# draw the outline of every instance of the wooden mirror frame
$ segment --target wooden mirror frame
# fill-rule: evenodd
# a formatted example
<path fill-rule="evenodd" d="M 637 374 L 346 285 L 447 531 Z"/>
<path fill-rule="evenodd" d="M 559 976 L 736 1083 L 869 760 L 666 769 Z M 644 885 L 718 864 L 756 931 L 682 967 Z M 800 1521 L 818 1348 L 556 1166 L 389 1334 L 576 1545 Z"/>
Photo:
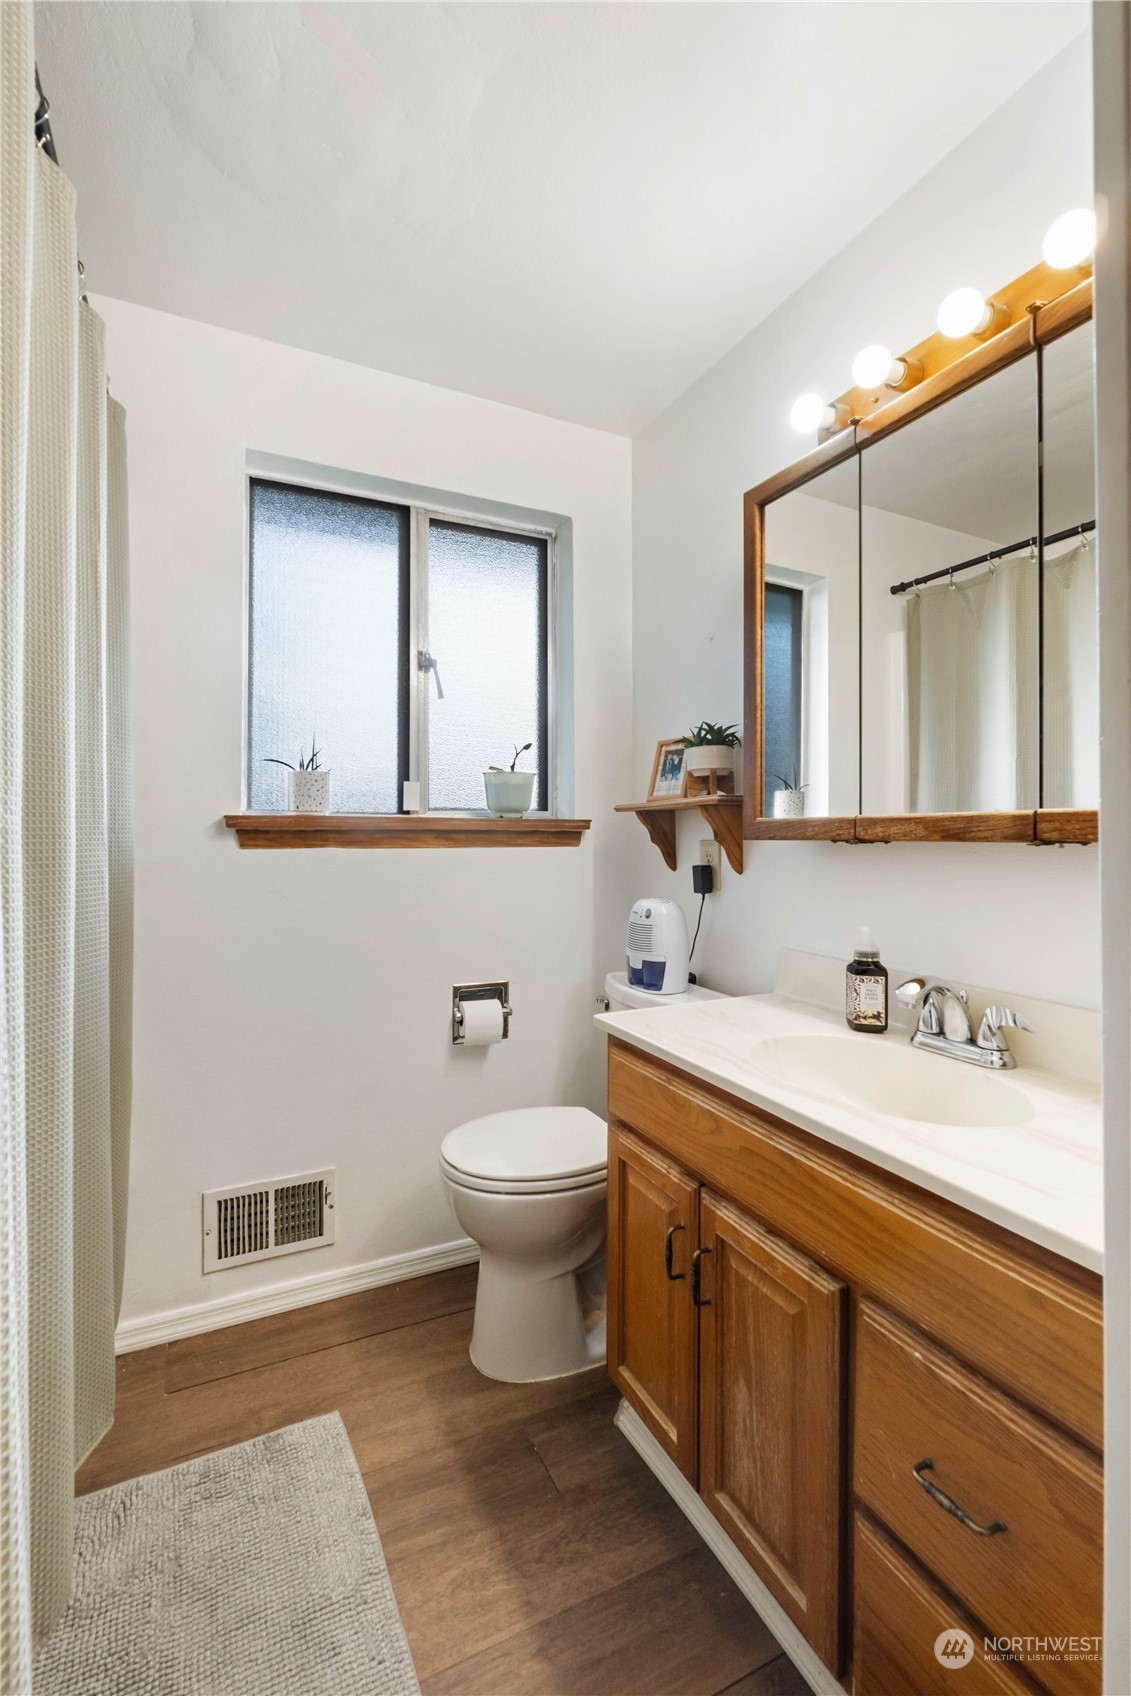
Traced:
<path fill-rule="evenodd" d="M 766 506 L 827 470 L 1086 322 L 1093 316 L 1091 275 L 1047 303 L 1040 299 L 1039 284 L 1064 277 L 1041 266 L 993 297 L 1007 303 L 1014 321 L 990 339 L 954 345 L 934 336 L 910 352 L 928 374 L 913 388 L 888 398 L 872 397 L 871 405 L 857 390 L 840 399 L 854 410 L 850 424 L 821 442 L 815 451 L 746 492 L 744 499 L 744 839 L 802 839 L 877 843 L 896 841 L 964 842 L 1093 843 L 1098 840 L 1098 812 L 1094 809 L 1033 809 L 1015 812 L 866 815 L 777 819 L 764 816 L 763 653 Z M 957 352 L 944 363 L 949 348 Z"/>

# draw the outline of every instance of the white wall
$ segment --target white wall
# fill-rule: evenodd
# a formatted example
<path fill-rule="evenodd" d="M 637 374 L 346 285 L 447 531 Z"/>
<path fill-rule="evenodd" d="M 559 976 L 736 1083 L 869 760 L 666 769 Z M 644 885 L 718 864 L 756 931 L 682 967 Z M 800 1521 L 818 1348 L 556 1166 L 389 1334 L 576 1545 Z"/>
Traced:
<path fill-rule="evenodd" d="M 940 298 L 959 283 L 972 282 L 988 291 L 1036 263 L 1044 230 L 1059 212 L 1091 201 L 1090 67 L 1087 40 L 1081 37 L 678 400 L 633 443 L 635 789 L 643 791 L 655 742 L 704 717 L 727 721 L 741 718 L 742 492 L 796 458 L 806 445 L 787 425 L 791 400 L 811 387 L 831 396 L 848 387 L 852 356 L 863 344 L 880 339 L 898 351 L 929 333 Z M 1099 1000 L 1097 857 L 1095 849 L 924 845 L 861 846 L 770 842 L 747 845 L 743 878 L 724 868 L 722 894 L 709 900 L 697 964 L 705 980 L 733 992 L 768 987 L 777 951 L 784 943 L 826 952 L 849 950 L 856 926 L 870 923 L 886 955 L 929 971 L 1095 1007 Z M 680 822 L 680 871 L 671 875 L 630 819 L 637 892 L 676 896 L 692 911 L 690 865 L 702 830 L 696 815 Z"/>
<path fill-rule="evenodd" d="M 451 1241 L 459 1235 L 437 1180 L 437 1147 L 453 1124 L 482 1113 L 537 1101 L 602 1104 L 602 1052 L 589 1023 L 599 979 L 617 959 L 623 899 L 600 870 L 618 826 L 611 807 L 629 792 L 630 446 L 627 440 L 111 300 L 102 300 L 113 389 L 128 413 L 133 612 L 137 914 L 133 1162 L 124 1321 Z M 219 816 L 240 806 L 243 733 L 244 459 L 249 448 L 571 516 L 573 520 L 577 808 L 594 823 L 579 849 L 241 852 Z M 333 1247 L 205 1276 L 201 1274 L 200 1191 L 325 1166 L 338 1167 L 337 1242 Z M 509 977 L 515 1012 L 510 1041 L 482 1052 L 455 1052 L 448 1036 L 452 984 Z"/>

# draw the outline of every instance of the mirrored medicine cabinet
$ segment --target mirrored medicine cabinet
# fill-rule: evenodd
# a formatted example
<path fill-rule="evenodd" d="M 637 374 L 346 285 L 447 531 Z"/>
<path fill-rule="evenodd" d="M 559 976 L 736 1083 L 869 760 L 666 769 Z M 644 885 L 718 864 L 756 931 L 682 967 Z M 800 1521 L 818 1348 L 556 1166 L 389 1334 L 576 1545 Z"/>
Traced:
<path fill-rule="evenodd" d="M 1099 762 L 1093 339 L 1089 279 L 944 367 L 905 394 L 895 394 L 746 498 L 745 836 L 865 841 L 910 840 L 1084 842 L 1096 840 Z"/>

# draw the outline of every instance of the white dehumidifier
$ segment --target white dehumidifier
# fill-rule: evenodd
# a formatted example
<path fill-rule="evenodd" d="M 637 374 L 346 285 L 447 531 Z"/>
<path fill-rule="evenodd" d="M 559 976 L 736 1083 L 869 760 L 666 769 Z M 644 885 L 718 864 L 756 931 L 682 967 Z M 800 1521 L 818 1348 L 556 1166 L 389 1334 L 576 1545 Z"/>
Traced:
<path fill-rule="evenodd" d="M 629 916 L 626 953 L 628 982 L 632 986 L 663 995 L 682 993 L 688 986 L 689 960 L 689 941 L 685 915 L 677 902 L 660 898 L 642 898 L 634 903 Z"/>

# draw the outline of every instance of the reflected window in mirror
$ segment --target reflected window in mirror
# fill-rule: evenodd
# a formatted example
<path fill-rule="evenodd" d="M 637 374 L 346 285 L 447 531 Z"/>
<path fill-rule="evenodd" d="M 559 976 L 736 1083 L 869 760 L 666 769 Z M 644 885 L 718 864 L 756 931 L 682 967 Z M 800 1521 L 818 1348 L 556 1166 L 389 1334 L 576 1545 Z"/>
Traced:
<path fill-rule="evenodd" d="M 1039 608 L 1037 400 L 1037 359 L 1031 354 L 868 447 L 861 457 L 862 810 L 866 815 L 1027 811 L 1039 806 Z"/>
<path fill-rule="evenodd" d="M 763 603 L 763 694 L 764 790 L 761 808 L 765 817 L 852 817 L 859 809 L 859 668 L 858 459 L 854 456 L 767 505 L 764 518 L 765 589 Z"/>
<path fill-rule="evenodd" d="M 1044 473 L 1044 670 L 1043 805 L 1052 808 L 1095 808 L 1099 804 L 1099 745 L 1097 586 L 1097 540 L 1095 530 L 1095 454 L 1094 431 L 1095 371 L 1093 326 L 1089 321 L 1042 349 Z"/>
<path fill-rule="evenodd" d="M 765 675 L 765 731 L 764 744 L 765 784 L 764 811 L 772 812 L 772 795 L 784 782 L 799 783 L 802 764 L 802 688 L 804 609 L 804 591 L 798 587 L 768 582 L 765 591 L 764 659 Z"/>

